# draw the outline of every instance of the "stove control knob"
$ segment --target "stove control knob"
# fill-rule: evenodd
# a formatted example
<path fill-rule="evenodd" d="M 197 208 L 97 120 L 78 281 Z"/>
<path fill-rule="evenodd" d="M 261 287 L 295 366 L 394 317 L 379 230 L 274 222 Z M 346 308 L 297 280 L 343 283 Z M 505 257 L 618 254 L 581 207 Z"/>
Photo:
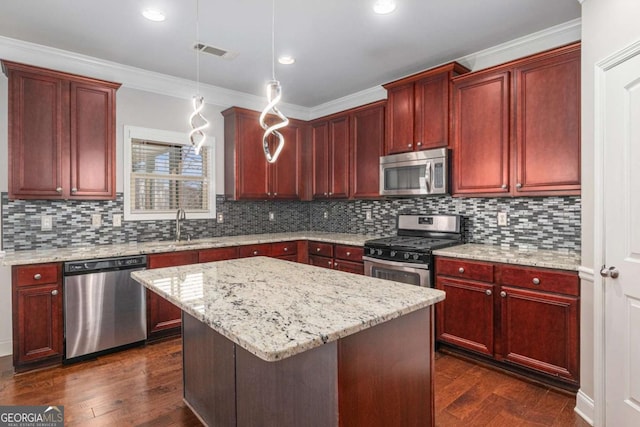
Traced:
<path fill-rule="evenodd" d="M 408 253 L 404 253 L 404 259 L 409 259 L 410 254 Z"/>
<path fill-rule="evenodd" d="M 375 249 L 371 248 L 369 250 L 369 254 L 373 255 L 375 253 Z"/>
<path fill-rule="evenodd" d="M 383 252 L 382 249 L 378 249 L 377 252 L 378 255 L 382 255 Z"/>
<path fill-rule="evenodd" d="M 391 251 L 390 253 L 391 257 L 395 257 L 395 256 L 397 252 L 395 251 Z"/>
<path fill-rule="evenodd" d="M 413 254 L 413 258 L 414 260 L 418 260 L 419 258 L 419 254 L 415 253 L 417 254 Z"/>

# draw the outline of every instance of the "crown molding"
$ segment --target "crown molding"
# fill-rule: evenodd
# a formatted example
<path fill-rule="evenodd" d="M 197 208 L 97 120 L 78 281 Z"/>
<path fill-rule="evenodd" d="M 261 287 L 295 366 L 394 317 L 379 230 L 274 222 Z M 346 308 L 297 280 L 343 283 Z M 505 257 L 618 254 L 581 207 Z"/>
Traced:
<path fill-rule="evenodd" d="M 67 51 L 0 36 L 0 57 L 9 60 L 119 82 L 125 87 L 190 100 L 195 92 L 195 82 L 188 80 L 146 70 Z M 473 70 L 485 68 L 575 41 L 581 39 L 581 18 L 561 24 L 454 60 Z M 304 120 L 310 120 L 383 99 L 387 97 L 386 90 L 379 85 L 309 108 L 285 103 L 281 104 L 281 110 L 289 117 Z M 201 83 L 200 92 L 205 97 L 206 103 L 223 107 L 237 106 L 260 111 L 265 105 L 264 98 L 250 94 Z"/>
<path fill-rule="evenodd" d="M 196 85 L 194 81 L 158 73 L 60 49 L 0 36 L 0 58 L 75 74 L 86 75 L 105 80 L 119 82 L 125 87 L 185 99 L 191 99 L 195 93 Z M 223 107 L 237 106 L 260 111 L 266 104 L 266 100 L 261 97 L 212 85 L 200 83 L 200 92 L 204 97 L 207 104 Z M 290 117 L 305 120 L 309 119 L 310 109 L 292 104 L 281 103 L 281 110 Z"/>

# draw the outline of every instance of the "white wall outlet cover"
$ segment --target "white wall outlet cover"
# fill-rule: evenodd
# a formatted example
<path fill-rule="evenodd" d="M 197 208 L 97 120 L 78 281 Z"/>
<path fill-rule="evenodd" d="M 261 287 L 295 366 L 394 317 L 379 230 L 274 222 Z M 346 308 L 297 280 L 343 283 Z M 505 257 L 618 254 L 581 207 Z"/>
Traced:
<path fill-rule="evenodd" d="M 366 210 L 368 211 L 365 211 L 365 220 L 369 221 L 372 220 L 372 212 L 370 210 Z"/>
<path fill-rule="evenodd" d="M 498 226 L 507 226 L 507 213 L 505 212 L 498 212 L 497 217 Z"/>
<path fill-rule="evenodd" d="M 218 213 L 217 214 L 217 223 L 224 223 L 224 214 L 220 212 Z"/>
<path fill-rule="evenodd" d="M 52 217 L 47 215 L 43 215 L 42 217 L 41 215 L 41 231 L 48 231 L 52 230 Z"/>
<path fill-rule="evenodd" d="M 269 221 L 275 221 L 275 213 L 273 212 L 269 212 Z"/>
<path fill-rule="evenodd" d="M 121 227 L 122 225 L 122 215 L 120 214 L 114 214 L 113 217 L 112 222 L 113 220 L 113 226 L 116 227 Z"/>
<path fill-rule="evenodd" d="M 100 214 L 92 214 L 91 216 L 92 226 L 95 227 L 100 227 L 102 224 L 102 219 Z"/>
<path fill-rule="evenodd" d="M 323 213 L 323 217 L 324 219 L 328 219 L 329 217 L 329 213 L 328 211 L 324 211 Z"/>

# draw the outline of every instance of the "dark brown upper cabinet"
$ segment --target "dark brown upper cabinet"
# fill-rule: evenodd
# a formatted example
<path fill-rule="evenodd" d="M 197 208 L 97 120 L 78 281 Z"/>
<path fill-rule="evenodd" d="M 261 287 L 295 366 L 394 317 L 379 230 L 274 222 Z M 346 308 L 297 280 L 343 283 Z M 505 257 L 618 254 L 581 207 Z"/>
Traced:
<path fill-rule="evenodd" d="M 9 79 L 9 199 L 115 199 L 115 94 L 119 84 L 6 61 L 2 61 L 3 70 Z"/>

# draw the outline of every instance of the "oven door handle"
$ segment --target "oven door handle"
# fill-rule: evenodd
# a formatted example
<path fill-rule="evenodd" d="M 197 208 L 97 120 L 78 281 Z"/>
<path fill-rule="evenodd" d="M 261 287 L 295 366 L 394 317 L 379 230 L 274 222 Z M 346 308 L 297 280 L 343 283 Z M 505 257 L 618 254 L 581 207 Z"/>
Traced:
<path fill-rule="evenodd" d="M 429 270 L 429 265 L 427 264 L 408 263 L 386 260 L 379 259 L 366 256 L 362 256 L 363 261 L 367 261 L 373 263 L 383 265 L 393 266 L 407 268 L 411 268 L 423 270 Z"/>

